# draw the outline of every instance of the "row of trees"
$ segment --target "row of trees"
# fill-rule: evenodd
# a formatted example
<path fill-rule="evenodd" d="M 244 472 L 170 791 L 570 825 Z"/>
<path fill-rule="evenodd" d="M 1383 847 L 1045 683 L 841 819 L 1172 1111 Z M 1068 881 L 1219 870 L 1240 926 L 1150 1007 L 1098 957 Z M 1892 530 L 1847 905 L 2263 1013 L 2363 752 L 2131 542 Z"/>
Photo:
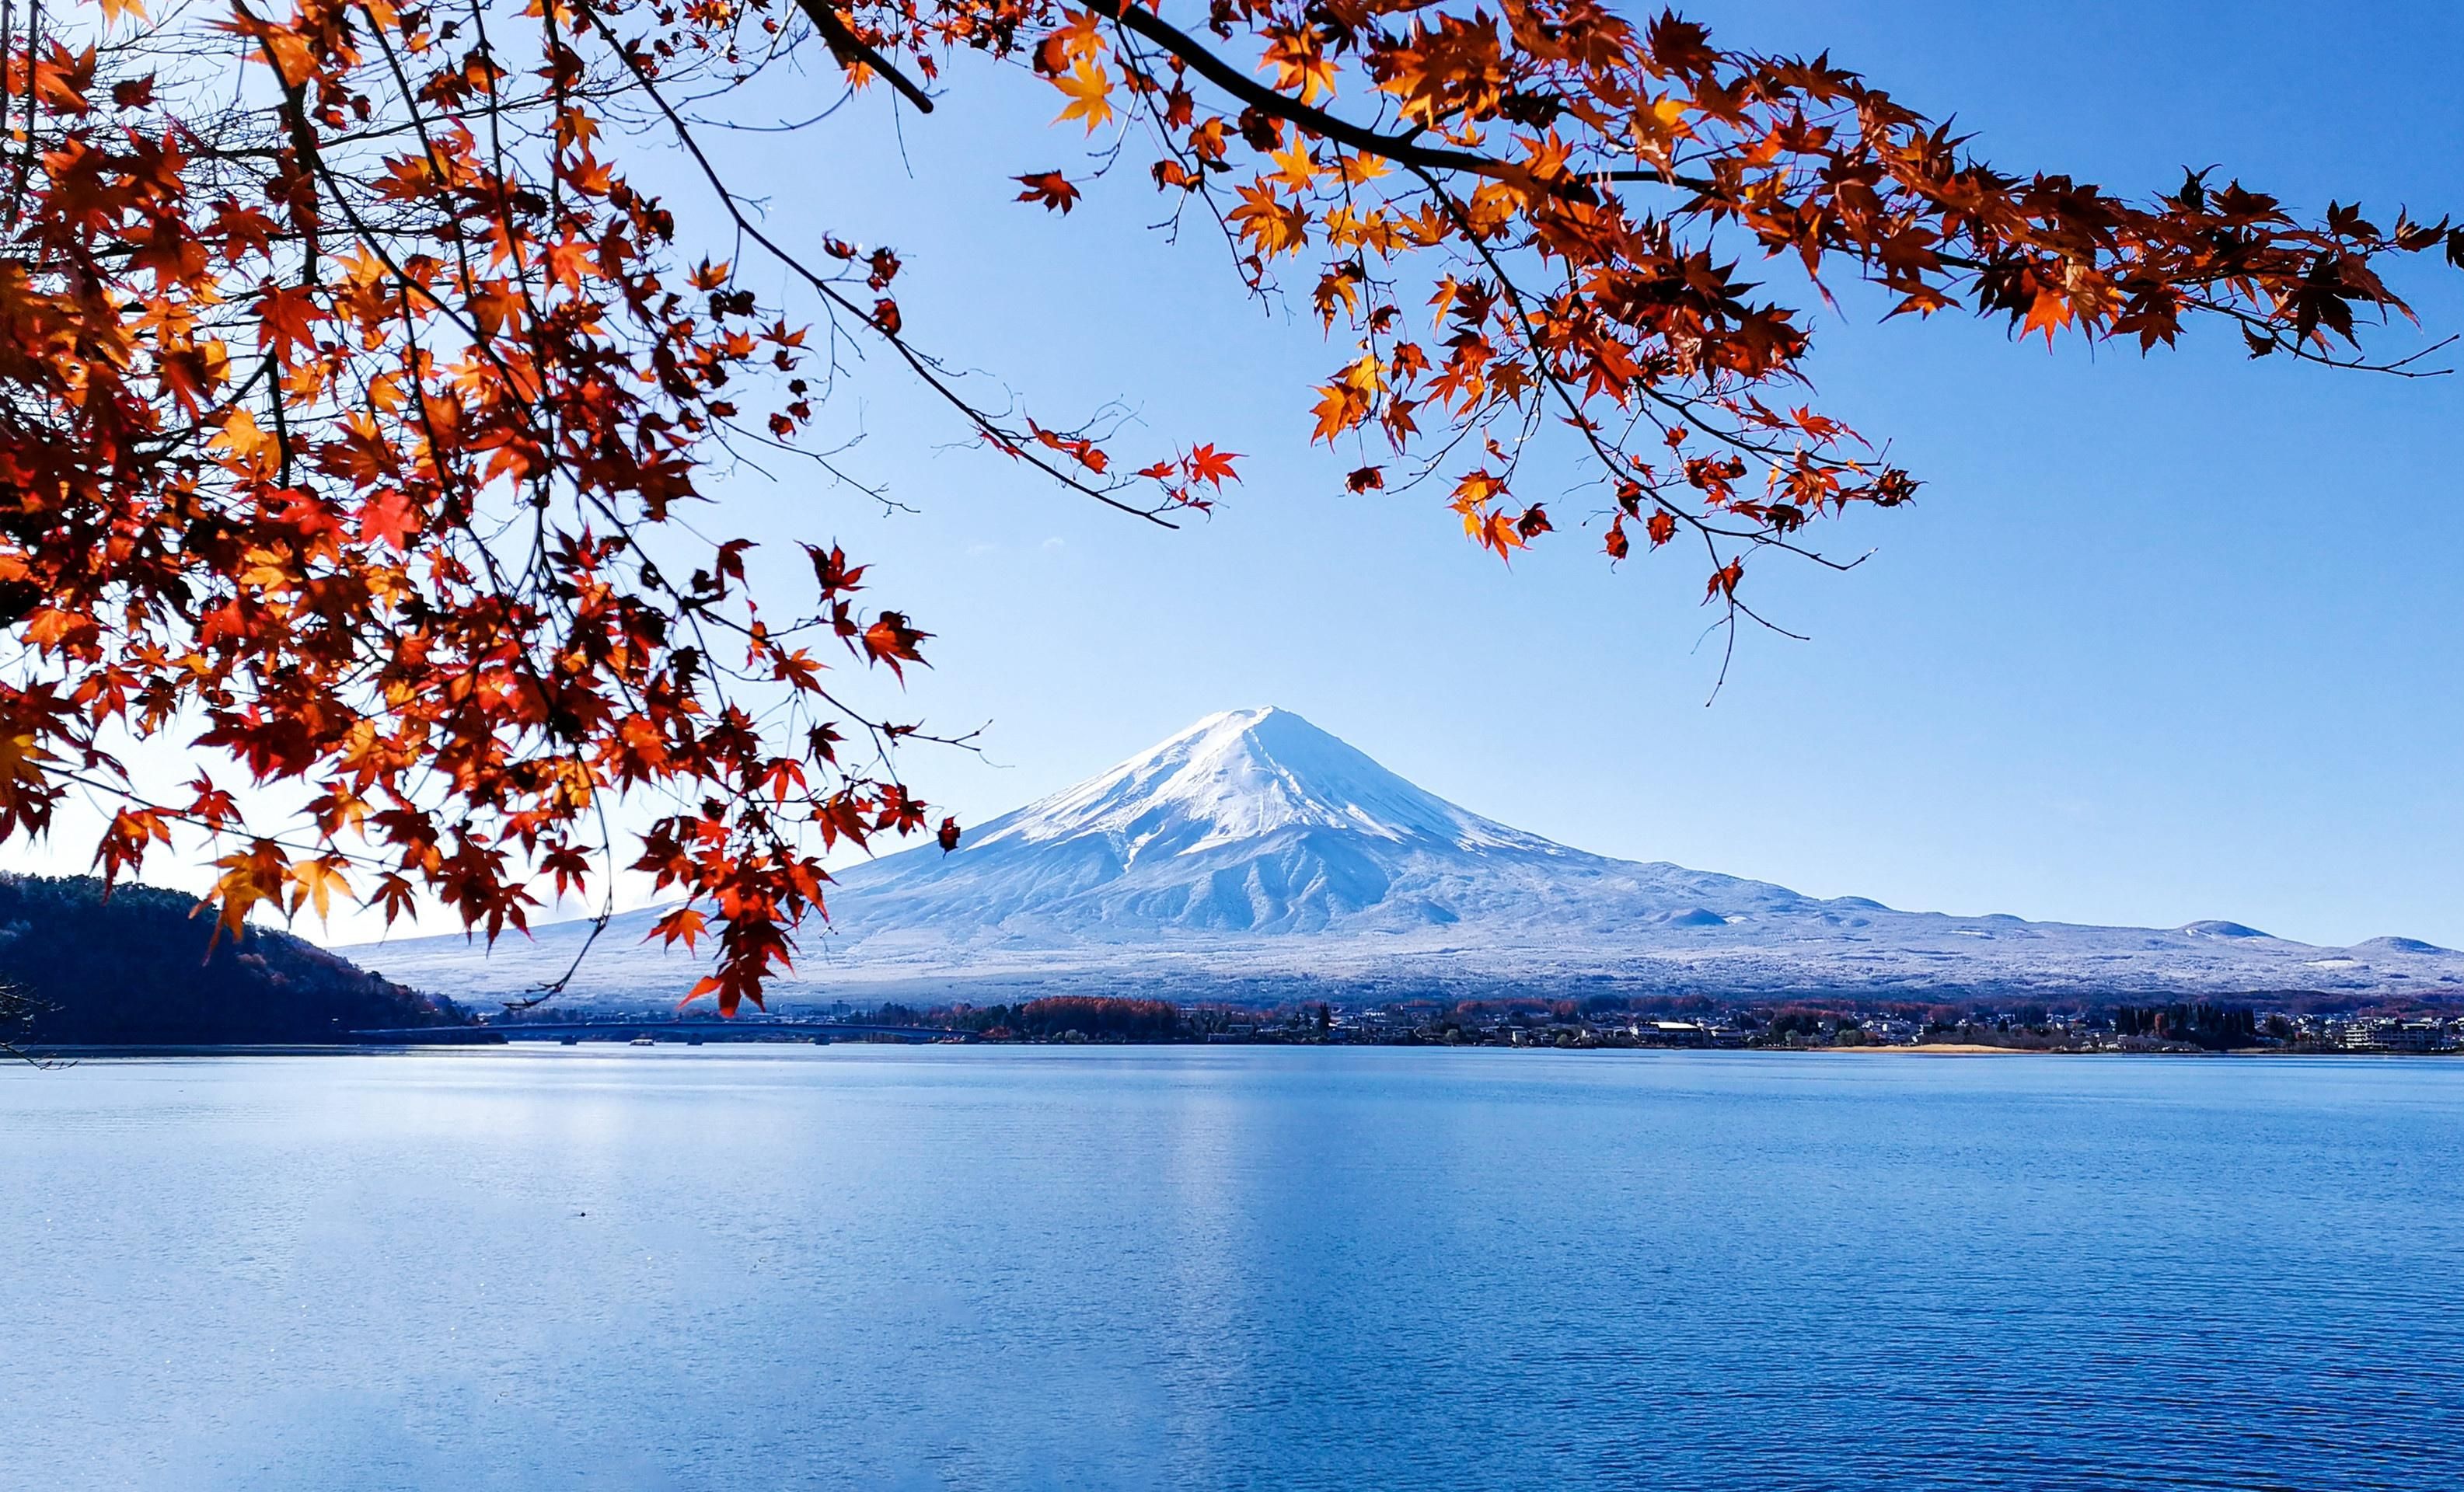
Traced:
<path fill-rule="evenodd" d="M 881 1014 L 886 1020 L 898 1011 L 903 1023 L 934 1024 L 993 1036 L 1043 1040 L 1074 1031 L 1088 1037 L 1138 1041 L 1175 1041 L 1202 1034 L 1203 1014 L 1160 999 L 1067 996 L 1043 998 L 1014 1004 L 964 1005 L 918 1012 L 903 1006 L 885 1006 Z"/>
<path fill-rule="evenodd" d="M 1073 1032 L 1088 1038 L 1148 1042 L 1196 1041 L 1233 1031 L 1271 1030 L 1323 1034 L 1332 1027 L 1332 1005 L 1319 1001 L 1254 1009 L 1212 1003 L 1184 1005 L 1155 998 L 1059 996 L 1008 1004 L 959 1004 L 920 1008 L 893 1001 L 878 1008 L 873 1017 L 886 1023 L 927 1026 L 979 1033 L 991 1037 L 1047 1041 Z"/>
<path fill-rule="evenodd" d="M 2248 1007 L 2223 1006 L 2202 1002 L 2190 1004 L 2177 1003 L 2161 1006 L 2119 1006 L 2110 1013 L 2116 1035 L 2187 1043 L 2218 1050 L 2255 1045 L 2258 1027 L 2256 1013 Z"/>

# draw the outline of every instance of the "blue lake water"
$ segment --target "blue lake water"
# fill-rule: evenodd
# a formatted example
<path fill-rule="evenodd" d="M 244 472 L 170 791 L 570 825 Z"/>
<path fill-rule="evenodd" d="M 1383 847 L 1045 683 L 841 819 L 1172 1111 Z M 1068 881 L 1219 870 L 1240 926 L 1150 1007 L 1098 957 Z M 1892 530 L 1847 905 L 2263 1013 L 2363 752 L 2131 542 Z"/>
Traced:
<path fill-rule="evenodd" d="M 1215 1048 L 593 1048 L 94 1064 L 0 1080 L 0 1485 L 30 1489 L 1056 1488 L 2439 1488 L 2464 1481 L 2464 1062 L 2064 1059 Z"/>

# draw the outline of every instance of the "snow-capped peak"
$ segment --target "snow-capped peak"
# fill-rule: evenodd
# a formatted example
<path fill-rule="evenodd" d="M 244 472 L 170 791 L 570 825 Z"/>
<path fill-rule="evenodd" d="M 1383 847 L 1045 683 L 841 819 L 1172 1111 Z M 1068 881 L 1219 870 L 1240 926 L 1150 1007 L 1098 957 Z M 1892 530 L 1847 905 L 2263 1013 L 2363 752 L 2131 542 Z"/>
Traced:
<path fill-rule="evenodd" d="M 1939 992 L 1964 999 L 1993 992 L 2100 999 L 2234 997 L 2255 989 L 2464 999 L 2464 955 L 2400 938 L 2321 950 L 2218 920 L 2169 932 L 1903 912 L 1859 898 L 1815 900 L 1769 883 L 1581 853 L 1483 818 L 1420 789 L 1288 711 L 1259 708 L 1212 715 L 1095 778 L 980 826 L 949 855 L 929 845 L 847 869 L 830 896 L 836 937 L 781 994 L 1026 998 L 1074 987 L 1217 999 L 1353 986 L 1386 997 L 1456 989 L 1755 995 Z M 541 930 L 537 944 L 502 944 L 495 962 L 456 936 L 392 945 L 369 956 L 387 975 L 458 996 L 561 977 L 597 931 L 579 922 Z M 624 915 L 583 976 L 605 993 L 673 995 L 696 976 L 693 956 L 645 946 L 656 909 Z"/>
<path fill-rule="evenodd" d="M 1095 835 L 1110 840 L 1127 862 L 1158 853 L 1184 854 L 1293 830 L 1337 830 L 1400 844 L 1568 853 L 1551 842 L 1486 820 L 1422 790 L 1287 709 L 1265 707 L 1214 713 L 1092 779 L 1004 816 L 969 838 L 974 845 L 1039 844 Z"/>

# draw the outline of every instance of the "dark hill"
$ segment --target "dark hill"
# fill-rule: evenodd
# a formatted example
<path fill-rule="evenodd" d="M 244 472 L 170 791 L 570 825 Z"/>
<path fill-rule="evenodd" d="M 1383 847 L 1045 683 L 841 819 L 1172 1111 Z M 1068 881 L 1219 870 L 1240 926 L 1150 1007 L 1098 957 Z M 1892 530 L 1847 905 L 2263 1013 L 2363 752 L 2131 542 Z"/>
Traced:
<path fill-rule="evenodd" d="M 468 1020 L 455 1006 L 375 976 L 290 933 L 253 927 L 238 941 L 226 935 L 208 953 L 213 918 L 193 915 L 195 896 L 123 883 L 106 900 L 99 879 L 0 876 L 0 984 L 21 998 L 32 1013 L 0 1039 L 40 1044 L 227 1044 L 334 1042 L 354 1030 L 460 1023 Z"/>

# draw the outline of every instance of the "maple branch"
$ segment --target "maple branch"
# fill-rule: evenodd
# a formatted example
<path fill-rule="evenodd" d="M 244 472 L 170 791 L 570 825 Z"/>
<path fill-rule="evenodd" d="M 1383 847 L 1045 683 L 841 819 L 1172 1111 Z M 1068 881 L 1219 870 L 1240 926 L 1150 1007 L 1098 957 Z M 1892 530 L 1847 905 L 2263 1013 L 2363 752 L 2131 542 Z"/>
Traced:
<path fill-rule="evenodd" d="M 283 98 L 282 112 L 292 142 L 292 150 L 300 167 L 318 176 L 327 176 L 305 109 L 304 83 L 295 84 L 287 77 L 275 50 L 272 29 L 241 0 L 232 0 L 232 10 L 253 31 L 267 67 L 273 72 Z M 309 187 L 313 199 L 304 214 L 294 203 L 294 216 L 303 233 L 302 283 L 316 284 L 320 252 L 312 181 Z"/>
<path fill-rule="evenodd" d="M 856 59 L 881 75 L 921 113 L 931 114 L 935 108 L 934 100 L 871 46 L 855 34 L 829 0 L 797 0 L 801 10 L 806 14 L 831 53 L 845 64 Z"/>
<path fill-rule="evenodd" d="M 116 783 L 98 779 L 78 770 L 58 768 L 52 774 L 57 780 L 73 783 L 162 818 L 191 826 L 217 842 L 230 835 L 263 841 L 282 849 L 327 856 L 366 869 L 383 870 L 393 868 L 390 863 L 370 852 L 349 850 L 323 840 L 303 840 L 295 835 L 259 833 L 241 823 L 234 823 L 141 797 L 125 780 Z"/>
<path fill-rule="evenodd" d="M 279 463 L 278 480 L 285 488 L 291 484 L 294 455 L 293 445 L 285 411 L 285 399 L 274 351 L 269 347 L 263 361 L 269 387 L 269 404 L 275 426 Z"/>
<path fill-rule="evenodd" d="M 1539 350 L 1540 340 L 1534 318 L 1519 286 L 1485 239 L 1479 235 L 1459 203 L 1431 171 L 1415 165 L 1412 169 L 1436 196 L 1459 230 L 1494 274 L 1514 311 L 1528 345 L 1533 347 L 1532 365 L 1567 412 L 1568 419 L 1611 475 L 1625 475 L 1619 452 L 1601 439 L 1593 421 L 1582 412 L 1581 406 Z M 1654 490 L 1647 494 L 1659 509 L 1695 529 L 1709 543 L 1715 536 L 1779 549 L 1843 573 L 1862 563 L 1865 557 L 1840 561 L 1765 532 L 1726 530 L 1674 504 Z M 1743 438 L 1705 423 L 1681 402 L 1654 388 L 1643 391 L 1716 440 L 1762 457 L 1762 453 Z M 1754 620 L 1776 631 L 1783 631 L 1755 615 Z M 1737 604 L 1731 587 L 1728 599 L 1733 609 Z M 1715 545 L 1711 552 L 1716 565 L 1720 558 Z"/>
<path fill-rule="evenodd" d="M 2206 297 L 2188 297 L 2186 303 L 2199 309 L 2225 316 L 2235 322 L 2243 332 L 2252 358 L 2263 357 L 2281 350 L 2296 360 L 2340 370 L 2381 374 L 2413 380 L 2444 378 L 2456 372 L 2452 367 L 2421 368 L 2410 366 L 2455 344 L 2464 334 L 2453 334 L 2393 362 L 2371 362 L 2357 358 L 2340 358 L 2310 348 L 2299 336 L 2287 337 L 2284 324 L 2224 302 Z"/>
<path fill-rule="evenodd" d="M 1001 430 L 945 381 L 925 358 L 826 279 L 819 275 L 750 220 L 679 113 L 668 101 L 634 53 L 594 12 L 590 21 L 628 68 L 664 117 L 737 229 L 817 293 L 880 335 L 920 379 L 1001 450 L 1031 465 L 1062 484 L 1123 513 L 1174 530 L 1179 527 L 1160 513 L 1123 501 L 1078 479 L 1025 450 L 1023 442 Z"/>
<path fill-rule="evenodd" d="M 1613 169 L 1543 179 L 1520 164 L 1457 147 L 1419 144 L 1419 126 L 1399 135 L 1383 134 L 1295 99 L 1253 78 L 1134 0 L 1087 0 L 1089 10 L 1154 43 L 1241 101 L 1310 132 L 1379 158 L 1432 171 L 1460 170 L 1584 204 L 1599 202 L 1592 182 L 1636 182 L 1680 187 L 1705 195 L 1719 190 L 1714 182 L 1655 170 Z"/>
<path fill-rule="evenodd" d="M 1302 128 L 1372 155 L 1427 170 L 1460 170 L 1519 185 L 1538 184 L 1526 167 L 1467 150 L 1419 145 L 1409 136 L 1385 135 L 1293 99 L 1251 77 L 1189 35 L 1133 0 L 1087 0 L 1089 10 L 1153 42 L 1240 100 Z M 1577 181 L 1540 184 L 1576 200 L 1596 201 L 1596 194 Z"/>

